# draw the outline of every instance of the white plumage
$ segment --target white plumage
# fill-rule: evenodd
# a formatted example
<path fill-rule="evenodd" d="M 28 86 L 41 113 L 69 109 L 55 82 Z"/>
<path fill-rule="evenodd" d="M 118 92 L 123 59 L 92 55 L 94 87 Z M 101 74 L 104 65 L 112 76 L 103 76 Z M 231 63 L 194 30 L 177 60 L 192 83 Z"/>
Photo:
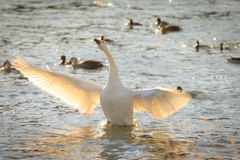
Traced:
<path fill-rule="evenodd" d="M 15 68 L 20 71 L 35 85 L 53 95 L 73 107 L 78 108 L 79 112 L 85 114 L 91 114 L 100 99 L 101 107 L 107 121 L 115 125 L 133 125 L 133 110 L 138 111 L 143 110 L 148 112 L 156 118 L 164 118 L 170 115 L 188 103 L 191 98 L 191 94 L 176 89 L 162 88 L 158 88 L 142 90 L 132 90 L 123 86 L 119 78 L 117 68 L 113 58 L 104 41 L 95 39 L 99 49 L 103 51 L 108 59 L 109 65 L 109 71 L 108 82 L 104 87 L 96 84 L 75 78 L 64 74 L 56 73 L 52 71 L 44 71 L 31 66 L 24 62 L 21 57 L 17 57 L 14 61 Z"/>

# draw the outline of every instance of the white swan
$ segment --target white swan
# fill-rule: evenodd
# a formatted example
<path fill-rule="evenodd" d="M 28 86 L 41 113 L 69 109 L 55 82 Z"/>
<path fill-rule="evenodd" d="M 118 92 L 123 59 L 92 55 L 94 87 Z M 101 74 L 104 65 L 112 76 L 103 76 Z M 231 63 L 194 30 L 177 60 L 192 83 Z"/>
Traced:
<path fill-rule="evenodd" d="M 93 83 L 82 80 L 63 74 L 57 73 L 50 71 L 46 71 L 35 68 L 27 64 L 19 57 L 14 60 L 15 62 L 14 66 L 24 74 L 32 82 L 38 87 L 59 98 L 68 104 L 73 107 L 78 108 L 79 112 L 85 114 L 91 114 L 100 99 L 101 107 L 107 121 L 115 125 L 133 125 L 133 110 L 138 111 L 143 110 L 148 112 L 156 118 L 163 118 L 173 113 L 188 103 L 191 98 L 191 94 L 182 91 L 178 89 L 160 88 L 141 90 L 134 90 L 124 87 L 119 79 L 118 72 L 115 62 L 104 41 L 100 40 L 94 39 L 98 46 L 98 48 L 104 52 L 109 62 L 109 72 L 107 84 L 103 87 Z"/>

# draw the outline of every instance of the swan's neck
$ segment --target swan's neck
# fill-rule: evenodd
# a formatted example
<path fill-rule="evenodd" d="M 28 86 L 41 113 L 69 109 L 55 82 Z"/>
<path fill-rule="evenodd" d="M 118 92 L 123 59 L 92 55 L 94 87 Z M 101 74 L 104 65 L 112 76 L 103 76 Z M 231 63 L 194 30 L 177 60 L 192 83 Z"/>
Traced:
<path fill-rule="evenodd" d="M 118 74 L 118 70 L 114 60 L 109 50 L 106 48 L 104 51 L 105 54 L 108 60 L 109 64 L 109 69 L 108 80 L 107 84 L 112 84 L 116 85 L 121 84 L 121 82 Z"/>

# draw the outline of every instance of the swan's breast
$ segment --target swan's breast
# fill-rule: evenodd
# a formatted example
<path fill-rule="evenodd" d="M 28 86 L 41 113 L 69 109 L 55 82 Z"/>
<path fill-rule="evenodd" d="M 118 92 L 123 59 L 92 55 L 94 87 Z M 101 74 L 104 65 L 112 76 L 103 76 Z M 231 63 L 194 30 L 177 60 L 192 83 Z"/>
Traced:
<path fill-rule="evenodd" d="M 122 86 L 120 87 L 112 87 L 106 86 L 103 90 L 100 96 L 100 102 L 102 110 L 107 120 L 116 125 L 132 125 L 133 117 L 133 104 L 132 99 L 131 90 Z"/>

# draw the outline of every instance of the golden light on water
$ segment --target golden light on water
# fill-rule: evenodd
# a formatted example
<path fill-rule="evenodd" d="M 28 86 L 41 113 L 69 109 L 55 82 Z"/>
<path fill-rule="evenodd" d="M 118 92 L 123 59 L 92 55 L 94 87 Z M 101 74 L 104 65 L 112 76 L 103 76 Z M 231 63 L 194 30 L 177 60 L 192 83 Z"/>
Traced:
<path fill-rule="evenodd" d="M 94 4 L 99 4 L 97 3 L 101 4 L 104 2 L 101 1 L 94 1 Z"/>
<path fill-rule="evenodd" d="M 216 41 L 216 39 L 217 38 L 213 37 L 213 40 Z"/>
<path fill-rule="evenodd" d="M 172 1 L 173 0 L 169 0 L 170 4 Z"/>
<path fill-rule="evenodd" d="M 108 6 L 113 6 L 113 3 L 110 1 L 108 4 Z"/>
<path fill-rule="evenodd" d="M 130 5 L 127 5 L 127 8 L 130 8 Z"/>

